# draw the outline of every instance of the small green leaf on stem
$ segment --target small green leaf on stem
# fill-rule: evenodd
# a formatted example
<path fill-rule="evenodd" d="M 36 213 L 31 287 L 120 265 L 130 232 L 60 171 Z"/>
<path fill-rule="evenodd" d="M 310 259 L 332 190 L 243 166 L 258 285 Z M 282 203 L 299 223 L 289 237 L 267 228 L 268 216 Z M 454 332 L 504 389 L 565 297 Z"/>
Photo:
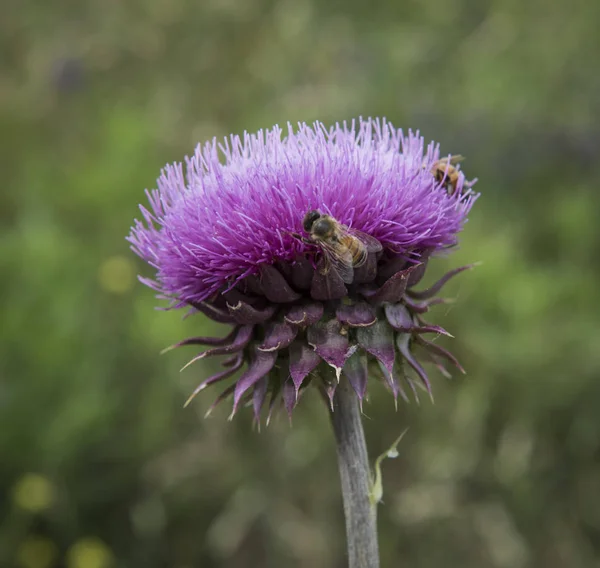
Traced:
<path fill-rule="evenodd" d="M 381 502 L 383 495 L 383 489 L 381 467 L 381 463 L 386 457 L 391 459 L 396 458 L 399 454 L 397 447 L 400 442 L 408 430 L 407 427 L 387 450 L 377 457 L 374 468 L 375 470 L 374 480 L 372 484 L 370 495 L 370 501 L 373 506 Z"/>

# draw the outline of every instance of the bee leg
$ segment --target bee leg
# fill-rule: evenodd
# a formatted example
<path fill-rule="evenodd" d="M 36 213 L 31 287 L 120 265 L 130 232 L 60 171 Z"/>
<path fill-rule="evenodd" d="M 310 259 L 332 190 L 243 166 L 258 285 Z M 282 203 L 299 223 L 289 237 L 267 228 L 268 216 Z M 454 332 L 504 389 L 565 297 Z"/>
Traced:
<path fill-rule="evenodd" d="M 286 232 L 286 234 L 288 234 L 293 237 L 301 241 L 306 244 L 314 244 L 313 242 L 299 234 L 300 233 L 290 232 Z"/>

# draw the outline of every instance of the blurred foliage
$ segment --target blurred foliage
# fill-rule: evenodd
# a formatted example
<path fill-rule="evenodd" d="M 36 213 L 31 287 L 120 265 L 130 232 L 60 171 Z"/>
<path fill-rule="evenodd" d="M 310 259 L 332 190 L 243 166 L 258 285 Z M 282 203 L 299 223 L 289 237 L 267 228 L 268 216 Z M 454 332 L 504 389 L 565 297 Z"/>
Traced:
<path fill-rule="evenodd" d="M 135 273 L 150 273 L 128 250 L 124 236 L 164 163 L 181 158 L 206 138 L 300 120 L 326 122 L 379 114 L 441 142 L 443 152 L 466 154 L 465 170 L 483 194 L 472 213 L 458 252 L 432 264 L 429 280 L 449 267 L 480 260 L 484 263 L 447 287 L 457 302 L 434 316 L 457 336 L 451 343 L 469 375 L 435 382 L 435 406 L 427 400 L 395 409 L 388 394 L 375 386 L 365 407 L 367 435 L 372 456 L 379 454 L 409 425 L 398 459 L 384 462 L 384 503 L 379 510 L 383 566 L 543 567 L 600 566 L 600 231 L 598 227 L 600 167 L 600 74 L 595 72 L 600 51 L 600 3 L 590 0 L 557 1 L 469 0 L 382 3 L 250 0 L 48 3 L 32 0 L 3 6 L 0 28 L 0 153 L 4 174 L 0 199 L 1 331 L 0 396 L 0 566 L 30 568 L 344 567 L 344 531 L 335 457 L 326 413 L 317 395 L 304 398 L 290 428 L 284 416 L 259 434 L 251 430 L 249 414 L 227 423 L 227 407 L 205 422 L 201 418 L 213 399 L 206 391 L 185 411 L 181 406 L 196 383 L 210 371 L 210 362 L 179 372 L 190 352 L 158 356 L 161 348 L 186 336 L 217 332 L 203 318 L 155 311 L 153 294 L 135 281 Z"/>

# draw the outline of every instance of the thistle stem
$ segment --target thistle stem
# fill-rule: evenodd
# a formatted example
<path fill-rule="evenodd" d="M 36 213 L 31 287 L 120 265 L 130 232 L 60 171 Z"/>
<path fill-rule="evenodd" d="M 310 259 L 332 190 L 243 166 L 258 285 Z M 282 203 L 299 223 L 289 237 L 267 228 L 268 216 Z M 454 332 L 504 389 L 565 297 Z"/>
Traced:
<path fill-rule="evenodd" d="M 362 422 L 361 413 L 356 395 L 347 381 L 342 380 L 336 390 L 333 401 L 334 412 L 330 412 L 335 437 L 341 481 L 346 527 L 349 568 L 380 568 L 376 523 L 376 506 L 371 503 L 370 495 L 372 480 Z"/>

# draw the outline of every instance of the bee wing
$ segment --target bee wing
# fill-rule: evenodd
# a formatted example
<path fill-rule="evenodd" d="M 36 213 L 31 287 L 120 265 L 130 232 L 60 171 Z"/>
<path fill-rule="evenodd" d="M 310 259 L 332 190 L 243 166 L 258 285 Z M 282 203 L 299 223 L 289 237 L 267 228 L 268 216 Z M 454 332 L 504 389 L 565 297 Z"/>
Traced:
<path fill-rule="evenodd" d="M 327 273 L 331 267 L 335 269 L 345 284 L 352 284 L 354 275 L 352 253 L 348 250 L 341 251 L 337 250 L 326 242 L 320 242 L 319 244 L 323 253 L 325 261 L 325 273 Z"/>
<path fill-rule="evenodd" d="M 438 162 L 442 165 L 444 165 L 444 166 L 448 164 L 452 165 L 456 165 L 457 164 L 465 159 L 464 156 L 460 155 L 451 155 L 453 156 L 441 158 Z"/>
<path fill-rule="evenodd" d="M 368 253 L 373 253 L 381 251 L 383 248 L 380 242 L 375 238 L 367 234 L 357 230 L 353 229 L 349 229 L 348 233 L 360 240 L 365 246 Z M 362 261 L 361 264 L 366 261 L 366 255 L 362 255 L 365 257 Z M 355 261 L 355 266 L 360 266 L 356 263 Z"/>

